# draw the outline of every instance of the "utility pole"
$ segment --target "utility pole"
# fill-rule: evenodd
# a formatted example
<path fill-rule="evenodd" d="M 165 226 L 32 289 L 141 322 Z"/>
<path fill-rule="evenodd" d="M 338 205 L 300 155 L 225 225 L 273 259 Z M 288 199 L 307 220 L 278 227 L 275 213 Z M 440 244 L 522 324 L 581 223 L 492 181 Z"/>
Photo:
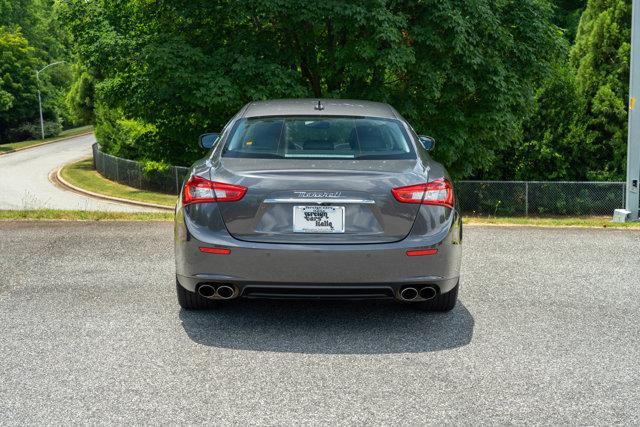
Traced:
<path fill-rule="evenodd" d="M 41 130 L 41 135 L 42 139 L 45 139 L 44 125 L 41 96 L 40 85 L 39 74 L 49 67 L 60 64 L 65 63 L 65 61 L 59 61 L 47 65 L 41 69 L 35 71 L 37 80 L 37 87 L 39 107 L 40 124 Z"/>
<path fill-rule="evenodd" d="M 628 135 L 627 170 L 626 199 L 626 210 L 630 212 L 630 220 L 634 221 L 638 220 L 638 214 L 640 203 L 639 194 L 640 188 L 640 73 L 640 0 L 633 0 L 632 13 L 630 79 L 629 112 Z"/>

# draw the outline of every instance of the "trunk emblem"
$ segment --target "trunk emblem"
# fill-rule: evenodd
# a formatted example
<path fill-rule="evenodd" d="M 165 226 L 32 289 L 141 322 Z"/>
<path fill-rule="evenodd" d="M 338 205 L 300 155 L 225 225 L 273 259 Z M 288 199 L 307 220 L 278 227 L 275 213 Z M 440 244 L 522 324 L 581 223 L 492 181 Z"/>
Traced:
<path fill-rule="evenodd" d="M 342 197 L 342 193 L 340 192 L 317 192 L 313 191 L 309 192 L 301 191 L 297 191 L 293 193 L 295 194 L 300 198 L 337 198 Z"/>

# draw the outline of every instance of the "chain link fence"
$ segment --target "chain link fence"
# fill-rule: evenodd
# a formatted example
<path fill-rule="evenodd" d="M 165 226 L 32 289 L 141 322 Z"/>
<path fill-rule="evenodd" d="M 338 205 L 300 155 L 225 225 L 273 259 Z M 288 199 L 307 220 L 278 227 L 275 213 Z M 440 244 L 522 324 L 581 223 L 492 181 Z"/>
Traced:
<path fill-rule="evenodd" d="M 626 182 L 595 182 L 543 181 L 461 181 L 456 184 L 458 202 L 463 212 L 478 215 L 509 216 L 611 216 L 614 210 L 625 206 L 626 188 Z"/>
<path fill-rule="evenodd" d="M 553 182 L 531 181 L 460 181 L 455 184 L 458 204 L 465 214 L 488 216 L 610 216 L 614 210 L 625 206 L 626 182 L 567 182 L 563 181 Z M 176 166 L 172 166 L 163 171 L 146 171 L 140 162 L 120 158 L 101 152 L 98 144 L 93 144 L 94 165 L 97 171 L 108 179 L 140 189 L 178 195 L 189 168 Z"/>
<path fill-rule="evenodd" d="M 190 168 L 177 166 L 171 166 L 165 170 L 161 170 L 145 171 L 143 165 L 139 162 L 121 158 L 107 154 L 101 151 L 98 143 L 92 146 L 93 151 L 94 167 L 101 175 L 109 179 L 135 188 L 170 194 L 179 194 L 185 176 L 188 172 Z"/>

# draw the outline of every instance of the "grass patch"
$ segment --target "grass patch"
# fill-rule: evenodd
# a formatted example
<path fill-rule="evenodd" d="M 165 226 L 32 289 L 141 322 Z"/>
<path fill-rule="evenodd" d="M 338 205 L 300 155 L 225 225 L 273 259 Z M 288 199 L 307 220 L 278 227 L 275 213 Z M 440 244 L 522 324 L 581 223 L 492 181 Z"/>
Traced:
<path fill-rule="evenodd" d="M 572 227 L 595 228 L 637 229 L 640 229 L 640 222 L 616 223 L 611 222 L 611 217 L 562 217 L 546 218 L 524 217 L 469 217 L 463 217 L 464 224 L 472 225 L 532 226 L 539 227 Z"/>
<path fill-rule="evenodd" d="M 47 138 L 43 140 L 41 139 L 24 141 L 5 144 L 0 145 L 0 153 L 11 152 L 23 148 L 48 142 L 54 141 L 89 132 L 94 128 L 90 125 L 81 127 L 69 129 L 63 131 L 58 135 L 54 137 Z"/>
<path fill-rule="evenodd" d="M 173 220 L 173 213 L 151 212 L 136 212 L 132 213 L 124 212 L 102 212 L 94 211 L 62 210 L 45 209 L 41 210 L 0 210 L 0 220 L 61 220 L 84 221 L 115 221 L 119 220 L 134 221 L 169 221 Z"/>
<path fill-rule="evenodd" d="M 61 171 L 61 176 L 69 183 L 80 188 L 99 194 L 142 202 L 158 204 L 169 207 L 173 207 L 178 196 L 142 190 L 114 182 L 105 178 L 93 169 L 93 162 L 91 158 L 67 165 Z"/>

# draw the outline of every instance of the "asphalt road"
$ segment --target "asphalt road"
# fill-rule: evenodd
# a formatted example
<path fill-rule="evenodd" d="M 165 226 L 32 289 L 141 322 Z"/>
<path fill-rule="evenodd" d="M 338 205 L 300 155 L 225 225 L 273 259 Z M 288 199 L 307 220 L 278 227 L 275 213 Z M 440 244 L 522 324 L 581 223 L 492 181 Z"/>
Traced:
<path fill-rule="evenodd" d="M 447 314 L 427 314 L 387 302 L 272 302 L 242 301 L 211 312 L 181 312 L 175 300 L 170 223 L 0 222 L 0 355 L 0 424 L 86 423 L 233 423 L 281 424 L 440 423 L 637 424 L 640 420 L 640 231 L 512 228 L 466 228 L 462 284 L 459 307 Z"/>
<path fill-rule="evenodd" d="M 49 174 L 54 170 L 68 163 L 91 156 L 91 145 L 96 141 L 93 134 L 69 138 L 61 141 L 7 154 L 0 156 L 0 209 L 54 209 L 77 210 L 121 211 L 126 212 L 150 210 L 145 208 L 99 200 L 61 189 L 53 184 L 49 179 Z"/>

